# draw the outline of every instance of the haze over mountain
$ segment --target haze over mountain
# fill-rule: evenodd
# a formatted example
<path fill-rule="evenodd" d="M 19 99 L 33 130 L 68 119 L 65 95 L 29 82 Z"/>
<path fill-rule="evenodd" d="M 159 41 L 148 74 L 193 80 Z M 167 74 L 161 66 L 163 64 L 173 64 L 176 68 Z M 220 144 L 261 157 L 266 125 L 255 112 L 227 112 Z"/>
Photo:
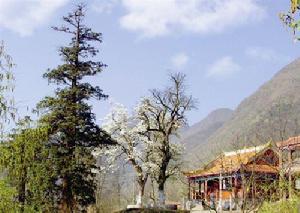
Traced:
<path fill-rule="evenodd" d="M 184 144 L 186 149 L 186 154 L 184 155 L 189 157 L 188 158 L 190 161 L 192 159 L 198 161 L 196 160 L 197 156 L 192 156 L 191 154 L 191 150 L 193 150 L 197 147 L 202 145 L 203 144 L 207 143 L 208 138 L 215 132 L 227 121 L 231 118 L 233 110 L 226 108 L 221 108 L 213 111 L 207 115 L 204 119 L 197 123 L 185 129 L 180 136 L 180 142 Z"/>
<path fill-rule="evenodd" d="M 200 144 L 205 142 L 209 137 L 227 121 L 231 118 L 233 110 L 225 108 L 221 108 L 211 112 L 208 116 L 201 121 L 193 125 L 185 130 L 181 136 L 180 141 L 185 144 L 187 150 L 191 149 L 196 146 Z"/>
<path fill-rule="evenodd" d="M 269 141 L 276 141 L 285 139 L 292 136 L 300 134 L 300 106 L 300 59 L 297 59 L 282 69 L 269 81 L 263 85 L 253 94 L 249 97 L 243 100 L 237 108 L 232 114 L 231 118 L 226 120 L 226 122 L 214 131 L 206 131 L 205 135 L 200 127 L 198 131 L 197 128 L 189 130 L 192 134 L 187 133 L 188 137 L 183 140 L 187 143 L 187 152 L 190 160 L 194 160 L 193 156 L 197 156 L 198 159 L 206 160 L 211 158 L 221 151 L 229 150 L 251 145 L 265 143 Z"/>

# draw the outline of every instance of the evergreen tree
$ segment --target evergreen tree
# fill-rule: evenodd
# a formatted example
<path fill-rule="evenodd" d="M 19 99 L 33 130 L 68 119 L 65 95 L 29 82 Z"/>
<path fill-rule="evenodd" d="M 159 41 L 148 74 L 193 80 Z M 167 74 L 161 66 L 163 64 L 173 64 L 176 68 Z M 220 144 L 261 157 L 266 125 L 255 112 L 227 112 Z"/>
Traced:
<path fill-rule="evenodd" d="M 63 60 L 63 64 L 54 69 L 48 71 L 43 75 L 50 83 L 54 83 L 58 86 L 53 97 L 45 97 L 38 105 L 38 109 L 42 110 L 43 115 L 40 121 L 46 123 L 51 127 L 50 132 L 50 143 L 53 162 L 56 172 L 54 183 L 55 195 L 59 210 L 63 212 L 85 211 L 86 207 L 95 202 L 95 177 L 97 169 L 96 160 L 92 153 L 95 148 L 110 143 L 109 137 L 100 128 L 95 122 L 95 116 L 92 112 L 92 107 L 86 102 L 92 98 L 99 100 L 108 98 L 98 86 L 94 86 L 87 82 L 84 82 L 84 78 L 88 76 L 94 76 L 102 71 L 106 65 L 101 62 L 95 62 L 91 58 L 97 55 L 98 49 L 90 44 L 93 42 L 102 43 L 102 35 L 93 31 L 84 25 L 85 9 L 83 5 L 78 5 L 75 10 L 62 18 L 65 24 L 61 27 L 53 27 L 54 30 L 63 32 L 72 37 L 69 44 L 60 48 L 59 52 Z"/>

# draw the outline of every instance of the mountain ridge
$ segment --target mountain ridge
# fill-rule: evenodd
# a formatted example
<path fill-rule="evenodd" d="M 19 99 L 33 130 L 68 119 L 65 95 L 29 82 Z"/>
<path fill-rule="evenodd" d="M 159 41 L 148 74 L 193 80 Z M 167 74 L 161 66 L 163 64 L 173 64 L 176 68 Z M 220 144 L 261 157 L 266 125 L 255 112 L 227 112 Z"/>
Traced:
<path fill-rule="evenodd" d="M 234 149 L 263 143 L 271 140 L 274 141 L 284 139 L 299 134 L 300 125 L 298 121 L 300 118 L 300 111 L 298 106 L 300 105 L 300 95 L 296 95 L 300 89 L 300 59 L 297 59 L 284 67 L 278 72 L 268 81 L 262 85 L 251 95 L 244 99 L 232 113 L 231 118 L 229 119 L 219 128 L 212 132 L 204 142 L 199 141 L 197 146 L 188 150 L 191 156 L 193 155 L 205 160 L 210 159 L 218 153 Z M 284 119 L 286 124 L 284 135 L 281 131 L 282 125 L 280 124 Z M 192 156 L 188 158 L 193 160 Z"/>
<path fill-rule="evenodd" d="M 184 144 L 186 149 L 185 154 L 184 156 L 188 156 L 187 161 L 191 160 L 191 159 L 195 160 L 196 156 L 190 156 L 192 150 L 196 147 L 197 147 L 203 143 L 205 143 L 211 134 L 212 134 L 218 129 L 227 121 L 231 118 L 233 110 L 226 108 L 221 108 L 214 110 L 208 114 L 205 118 L 184 130 L 180 135 L 180 137 L 179 141 L 183 144 Z"/>

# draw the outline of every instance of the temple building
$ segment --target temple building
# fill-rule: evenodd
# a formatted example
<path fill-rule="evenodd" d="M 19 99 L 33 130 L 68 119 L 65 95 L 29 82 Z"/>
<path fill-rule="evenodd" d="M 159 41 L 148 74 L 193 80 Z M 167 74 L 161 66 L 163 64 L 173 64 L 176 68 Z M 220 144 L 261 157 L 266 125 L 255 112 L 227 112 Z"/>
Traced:
<path fill-rule="evenodd" d="M 264 199 L 264 196 L 270 197 L 271 193 L 278 187 L 279 173 L 279 158 L 277 152 L 273 150 L 270 143 L 269 143 L 264 145 L 242 149 L 230 152 L 224 152 L 215 159 L 202 168 L 197 170 L 187 172 L 183 173 L 188 177 L 189 189 L 188 196 L 189 200 L 195 200 L 200 202 L 204 205 L 210 206 L 210 208 L 231 209 L 241 208 L 242 205 L 246 205 L 248 201 L 254 202 L 258 199 Z"/>
<path fill-rule="evenodd" d="M 279 142 L 276 143 L 277 146 L 279 150 L 279 165 L 281 181 L 283 183 L 281 187 L 279 188 L 282 188 L 282 195 L 284 199 L 289 198 L 291 198 L 295 190 L 300 190 L 300 140 L 300 136 L 296 136 L 298 137 L 292 137 L 287 140 Z M 286 185 L 288 186 L 286 187 L 282 187 Z"/>

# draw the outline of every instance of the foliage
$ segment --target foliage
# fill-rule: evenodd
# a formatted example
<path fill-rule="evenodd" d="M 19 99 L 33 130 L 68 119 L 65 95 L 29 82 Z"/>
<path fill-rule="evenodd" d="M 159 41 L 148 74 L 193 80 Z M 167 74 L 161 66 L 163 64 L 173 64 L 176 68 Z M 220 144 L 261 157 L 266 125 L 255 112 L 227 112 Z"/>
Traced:
<path fill-rule="evenodd" d="M 64 33 L 72 37 L 69 45 L 64 46 L 59 49 L 59 53 L 62 57 L 63 63 L 56 68 L 47 71 L 44 76 L 50 83 L 54 83 L 58 86 L 53 97 L 46 96 L 38 105 L 38 108 L 42 114 L 41 122 L 50 126 L 49 135 L 49 145 L 51 148 L 51 156 L 56 175 L 52 188 L 55 194 L 56 202 L 61 210 L 65 212 L 69 212 L 86 209 L 87 206 L 95 202 L 95 170 L 97 170 L 96 160 L 92 154 L 93 150 L 101 145 L 110 143 L 110 139 L 106 135 L 95 122 L 95 115 L 91 112 L 92 108 L 87 102 L 92 98 L 99 100 L 105 99 L 107 97 L 98 86 L 94 86 L 87 82 L 84 82 L 85 77 L 94 76 L 102 71 L 105 66 L 102 62 L 96 62 L 90 59 L 98 54 L 98 49 L 90 44 L 93 42 L 102 43 L 102 34 L 94 32 L 88 27 L 84 25 L 85 10 L 83 5 L 78 5 L 75 10 L 63 18 L 65 24 L 61 27 L 54 27 L 53 29 Z"/>
<path fill-rule="evenodd" d="M 6 180 L 0 180 L 0 212 L 16 212 L 18 207 L 16 203 L 14 202 L 14 198 L 16 195 L 16 189 L 8 184 Z"/>
<path fill-rule="evenodd" d="M 291 28 L 295 37 L 295 40 L 300 40 L 299 36 L 296 34 L 299 32 L 300 28 L 300 19 L 296 17 L 297 13 L 299 13 L 300 5 L 300 0 L 290 0 L 290 9 L 289 11 L 284 13 L 280 13 L 280 18 L 283 22 L 286 25 Z"/>
<path fill-rule="evenodd" d="M 0 147 L 1 154 L 0 159 L 1 170 L 5 175 L 3 180 L 7 181 L 15 190 L 16 203 L 17 203 L 21 213 L 27 208 L 27 212 L 31 209 L 35 211 L 51 209 L 51 198 L 48 190 L 50 183 L 52 166 L 48 159 L 49 151 L 44 144 L 47 140 L 48 128 L 44 127 L 30 128 L 28 118 L 19 122 L 18 127 L 10 137 L 8 141 L 2 143 Z"/>
<path fill-rule="evenodd" d="M 5 135 L 3 134 L 4 128 L 4 124 L 11 121 L 12 120 L 14 120 L 16 112 L 16 108 L 14 106 L 13 92 L 14 90 L 14 76 L 12 70 L 12 69 L 14 65 L 12 59 L 12 57 L 8 54 L 7 53 L 3 41 L 1 42 L 0 40 L 0 136 L 2 137 Z"/>
<path fill-rule="evenodd" d="M 300 202 L 299 198 L 295 198 L 297 197 L 290 199 L 286 200 L 282 200 L 275 202 L 265 202 L 259 210 L 258 212 L 261 213 L 298 213 L 299 211 L 300 206 Z"/>

